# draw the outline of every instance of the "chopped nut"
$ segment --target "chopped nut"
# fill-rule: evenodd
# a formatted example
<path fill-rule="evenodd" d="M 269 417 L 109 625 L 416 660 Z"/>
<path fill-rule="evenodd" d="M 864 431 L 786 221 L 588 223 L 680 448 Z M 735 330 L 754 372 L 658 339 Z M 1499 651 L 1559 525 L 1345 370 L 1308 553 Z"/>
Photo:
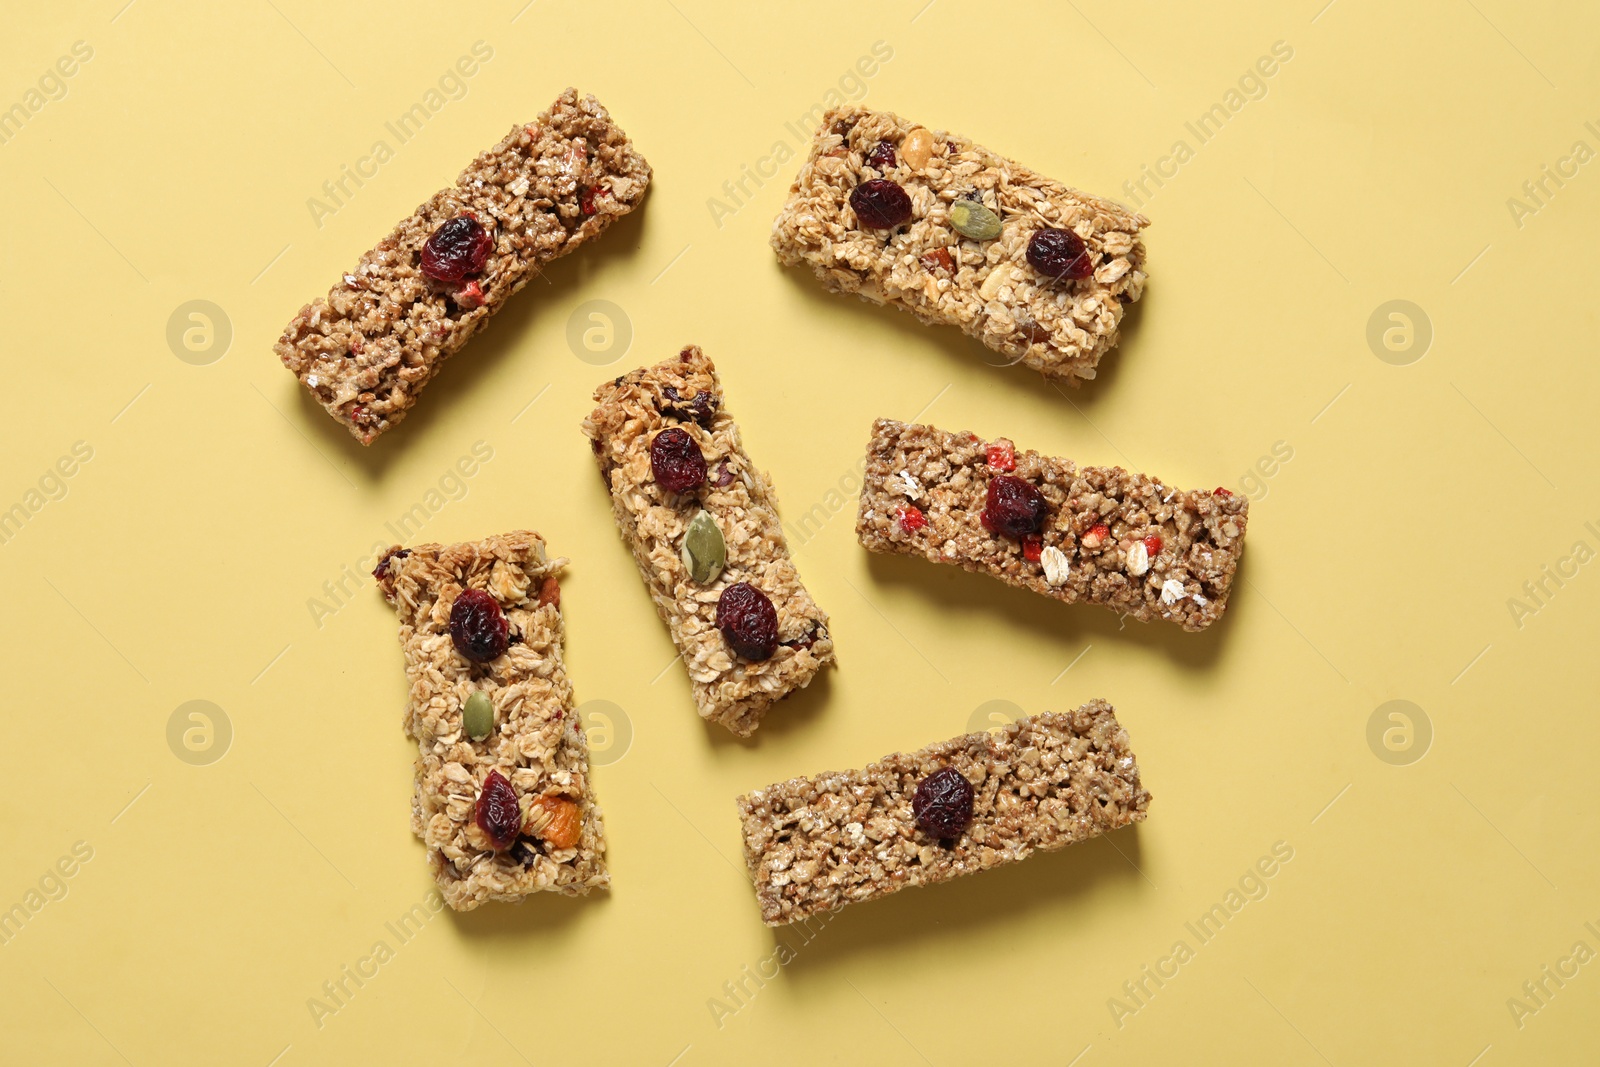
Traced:
<path fill-rule="evenodd" d="M 907 134 L 900 147 L 900 155 L 903 162 L 913 170 L 919 170 L 926 166 L 931 156 L 934 140 L 932 133 L 925 128 L 918 127 Z"/>
<path fill-rule="evenodd" d="M 1126 556 L 1126 567 L 1129 574 L 1136 577 L 1145 574 L 1149 568 L 1149 560 L 1148 551 L 1144 542 L 1135 540 L 1128 548 Z"/>
<path fill-rule="evenodd" d="M 1047 546 L 1041 552 L 1040 561 L 1047 581 L 1053 586 L 1059 586 L 1066 582 L 1070 573 L 1070 562 L 1064 553 L 1058 548 L 1054 546 Z"/>

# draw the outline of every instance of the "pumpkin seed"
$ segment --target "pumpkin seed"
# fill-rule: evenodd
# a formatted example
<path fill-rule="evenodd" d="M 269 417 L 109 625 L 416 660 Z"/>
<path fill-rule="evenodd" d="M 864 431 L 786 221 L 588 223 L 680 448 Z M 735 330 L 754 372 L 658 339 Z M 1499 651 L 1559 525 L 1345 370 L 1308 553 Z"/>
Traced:
<path fill-rule="evenodd" d="M 724 539 L 712 515 L 707 511 L 702 510 L 695 515 L 688 525 L 681 549 L 681 556 L 693 579 L 697 584 L 706 585 L 714 581 L 724 568 L 726 561 L 726 547 Z"/>
<path fill-rule="evenodd" d="M 992 211 L 978 201 L 964 200 L 956 200 L 949 209 L 949 218 L 954 229 L 965 237 L 976 240 L 989 240 L 999 236 L 1002 229 L 1001 219 Z"/>
<path fill-rule="evenodd" d="M 475 691 L 467 699 L 463 714 L 463 723 L 466 734 L 474 741 L 482 741 L 492 732 L 494 724 L 494 712 L 490 699 L 483 691 Z"/>

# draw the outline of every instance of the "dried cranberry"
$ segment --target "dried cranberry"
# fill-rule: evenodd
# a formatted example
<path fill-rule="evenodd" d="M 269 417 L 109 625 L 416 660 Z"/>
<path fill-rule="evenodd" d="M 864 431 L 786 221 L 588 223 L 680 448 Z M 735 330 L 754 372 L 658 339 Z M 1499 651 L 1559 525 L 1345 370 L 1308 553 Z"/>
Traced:
<path fill-rule="evenodd" d="M 866 164 L 884 172 L 896 166 L 897 160 L 894 147 L 889 141 L 879 141 L 870 151 L 865 158 Z"/>
<path fill-rule="evenodd" d="M 1024 558 L 1031 562 L 1039 562 L 1042 557 L 1043 542 L 1041 537 L 1037 535 L 1028 535 L 1022 539 Z"/>
<path fill-rule="evenodd" d="M 1164 543 L 1163 538 L 1159 535 L 1150 535 L 1143 539 L 1143 543 L 1149 556 L 1155 556 L 1160 553 Z"/>
<path fill-rule="evenodd" d="M 988 446 L 986 450 L 986 461 L 989 466 L 995 469 L 1008 472 L 1015 470 L 1015 459 L 1014 446 L 1010 441 L 1002 440 Z"/>
<path fill-rule="evenodd" d="M 389 550 L 382 556 L 372 572 L 375 579 L 380 579 L 386 571 L 391 560 L 402 559 L 410 555 L 411 550 L 395 546 Z"/>
<path fill-rule="evenodd" d="M 435 280 L 443 282 L 456 282 L 483 269 L 493 245 L 493 240 L 482 225 L 468 213 L 453 217 L 442 224 L 429 236 L 421 252 L 421 267 L 424 274 Z"/>
<path fill-rule="evenodd" d="M 875 229 L 892 229 L 901 225 L 910 219 L 912 210 L 911 200 L 903 188 L 893 181 L 886 179 L 874 179 L 862 183 L 852 190 L 849 199 L 850 205 L 862 226 Z"/>
<path fill-rule="evenodd" d="M 908 533 L 912 533 L 929 525 L 923 512 L 915 506 L 907 506 L 896 509 L 896 517 L 901 528 Z"/>
<path fill-rule="evenodd" d="M 1230 497 L 1234 494 L 1229 490 L 1219 486 L 1214 491 L 1214 495 L 1225 497 Z"/>
<path fill-rule="evenodd" d="M 459 653 L 468 660 L 480 663 L 488 662 L 503 654 L 509 646 L 509 624 L 499 604 L 491 593 L 479 589 L 465 589 L 457 597 L 450 611 L 450 631 L 453 644 Z"/>
<path fill-rule="evenodd" d="M 1032 534 L 1040 533 L 1048 512 L 1048 505 L 1041 492 L 1031 483 L 1012 475 L 998 475 L 990 480 L 987 490 L 985 508 L 981 516 L 981 522 L 986 529 L 1020 540 Z"/>
<path fill-rule="evenodd" d="M 719 406 L 719 399 L 709 391 L 703 389 L 695 392 L 691 398 L 684 399 L 675 387 L 668 386 L 663 389 L 663 401 L 659 409 L 662 414 L 694 422 L 709 428 Z"/>
<path fill-rule="evenodd" d="M 1035 232 L 1030 239 L 1026 251 L 1026 259 L 1039 273 L 1052 278 L 1080 279 L 1088 277 L 1093 271 L 1092 257 L 1088 254 L 1084 242 L 1073 231 L 1057 228 L 1045 228 Z"/>
<path fill-rule="evenodd" d="M 778 617 L 772 602 L 762 591 L 747 583 L 741 581 L 726 588 L 718 599 L 716 624 L 733 651 L 748 660 L 763 661 L 771 657 L 778 646 Z"/>
<path fill-rule="evenodd" d="M 912 808 L 918 827 L 930 837 L 946 840 L 959 837 L 971 822 L 973 815 L 974 791 L 972 785 L 962 773 L 952 767 L 946 767 L 923 779 L 919 784 L 913 797 Z"/>
<path fill-rule="evenodd" d="M 669 492 L 682 492 L 703 485 L 707 476 L 707 464 L 698 446 L 688 432 L 678 427 L 670 427 L 659 432 L 652 441 L 650 451 L 652 472 L 656 482 Z"/>
<path fill-rule="evenodd" d="M 593 216 L 597 210 L 595 203 L 596 197 L 609 195 L 609 191 L 602 187 L 590 186 L 584 188 L 580 196 L 580 211 L 584 216 Z"/>
<path fill-rule="evenodd" d="M 493 848 L 498 851 L 507 849 L 516 842 L 522 827 L 522 815 L 517 794 L 510 782 L 497 770 L 491 770 L 484 783 L 475 805 L 475 821 L 488 837 Z"/>

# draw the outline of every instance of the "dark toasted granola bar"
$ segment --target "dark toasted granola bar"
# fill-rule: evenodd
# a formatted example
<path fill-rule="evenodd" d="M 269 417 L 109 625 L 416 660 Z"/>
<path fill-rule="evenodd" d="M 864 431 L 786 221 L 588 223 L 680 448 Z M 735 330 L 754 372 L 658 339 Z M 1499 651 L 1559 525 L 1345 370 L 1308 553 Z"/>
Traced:
<path fill-rule="evenodd" d="M 827 616 L 809 596 L 789 555 L 770 482 L 745 453 L 737 426 L 726 405 L 715 367 L 697 346 L 687 347 L 674 359 L 637 370 L 600 386 L 593 395 L 599 406 L 582 424 L 599 464 L 623 539 L 630 546 L 653 601 L 686 665 L 701 716 L 748 737 L 772 703 L 807 685 L 834 657 Z M 717 627 L 718 601 L 724 591 L 737 582 L 757 587 L 776 608 L 778 644 L 769 659 L 754 661 L 734 651 Z M 708 465 L 705 483 L 687 492 L 669 492 L 653 476 L 650 449 L 655 436 L 672 427 L 688 432 Z M 681 554 L 688 524 L 701 509 L 710 513 L 726 545 L 726 566 L 706 585 L 696 582 Z"/>
<path fill-rule="evenodd" d="M 418 745 L 411 829 L 423 840 L 444 900 L 457 911 L 471 910 L 487 900 L 518 901 L 527 894 L 547 890 L 574 896 L 609 886 L 601 812 L 592 795 L 587 740 L 573 708 L 572 690 L 563 663 L 563 623 L 557 577 L 567 560 L 548 560 L 544 543 L 533 531 L 516 531 L 475 542 L 390 549 L 374 572 L 383 594 L 397 612 L 410 692 L 404 727 Z M 471 663 L 453 646 L 449 621 L 456 598 L 466 589 L 485 590 L 495 598 L 510 624 L 510 643 L 505 652 L 487 663 Z M 515 789 L 523 809 L 522 833 L 511 847 L 497 851 L 475 819 L 475 804 L 491 771 L 498 771 Z M 474 742 L 463 727 L 463 708 L 473 692 L 485 692 L 494 708 L 494 727 L 486 739 Z M 579 828 L 571 844 L 549 828 L 552 813 L 575 804 Z"/>
<path fill-rule="evenodd" d="M 1124 305 L 1139 300 L 1145 284 L 1145 250 L 1139 235 L 1149 220 L 1117 203 L 1076 191 L 954 133 L 923 128 L 892 113 L 847 105 L 827 112 L 770 238 L 785 265 L 808 264 L 827 288 L 908 310 L 926 324 L 952 324 L 1008 358 L 1072 385 L 1095 376 L 1098 360 L 1117 343 Z M 1042 227 L 1072 230 L 1087 246 L 1089 276 L 1075 281 L 1045 277 L 1028 262 L 1026 252 L 1031 236 Z M 863 226 L 849 203 L 851 194 L 863 181 L 888 179 L 902 186 L 913 205 L 909 222 L 890 231 Z M 1003 224 L 998 236 L 980 240 L 964 236 L 952 225 L 952 206 L 961 201 L 978 201 Z M 893 162 L 878 149 L 881 143 L 892 149 Z"/>
<path fill-rule="evenodd" d="M 1144 621 L 1164 618 L 1194 632 L 1214 623 L 1225 611 L 1242 551 L 1249 501 L 1222 488 L 1212 491 L 1179 490 L 1119 467 L 1078 467 L 1070 461 L 1014 450 L 1010 440 L 983 441 L 973 434 L 879 418 L 873 425 L 856 526 L 859 542 L 871 551 L 922 556 L 934 562 L 953 564 L 1066 602 L 1087 601 Z M 1050 509 L 1033 560 L 1025 544 L 986 529 L 981 520 L 990 479 L 1003 473 L 1028 481 L 1042 493 Z M 990 465 L 991 447 L 1000 459 L 1000 468 Z M 908 508 L 921 514 L 907 520 Z"/>
<path fill-rule="evenodd" d="M 546 264 L 595 237 L 641 202 L 652 176 L 649 166 L 595 98 L 569 88 L 535 122 L 514 128 L 502 141 L 476 158 L 451 187 L 434 194 L 375 247 L 322 298 L 300 309 L 274 349 L 318 401 L 365 446 L 400 421 L 441 366 Z M 422 246 L 442 223 L 469 212 L 490 232 L 495 244 L 482 271 L 456 284 L 429 279 L 418 266 Z"/>
<path fill-rule="evenodd" d="M 776 926 L 913 886 L 929 885 L 1028 858 L 1034 851 L 1052 851 L 1144 819 L 1150 799 L 1125 732 L 1110 705 L 1097 699 L 1070 713 L 1045 713 L 1019 720 L 996 732 L 967 734 L 909 754 L 895 753 L 861 770 L 794 778 L 738 798 L 745 860 L 758 895 L 763 921 Z M 919 828 L 912 806 L 919 782 L 945 768 L 955 768 L 974 789 L 972 820 L 960 837 L 941 842 Z"/>

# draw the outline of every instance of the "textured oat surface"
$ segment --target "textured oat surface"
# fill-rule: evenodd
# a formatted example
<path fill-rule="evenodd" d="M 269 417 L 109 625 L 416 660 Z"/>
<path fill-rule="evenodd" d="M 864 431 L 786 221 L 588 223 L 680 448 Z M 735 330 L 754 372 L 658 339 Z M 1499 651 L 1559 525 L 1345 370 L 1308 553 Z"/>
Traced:
<path fill-rule="evenodd" d="M 1145 285 L 1145 250 L 1138 233 L 1149 221 L 1117 203 L 1078 192 L 957 135 L 933 129 L 927 160 L 906 146 L 908 135 L 923 129 L 891 113 L 846 106 L 826 113 L 788 200 L 774 224 L 770 242 L 785 265 L 808 264 L 827 288 L 906 309 L 928 324 L 952 324 L 1008 358 L 1073 385 L 1095 376 L 1098 360 L 1116 344 L 1125 304 L 1138 300 Z M 1095 273 L 1082 281 L 1054 280 L 1038 274 L 1024 256 L 1030 236 L 1041 227 L 1072 229 L 1094 255 Z M 912 220 L 892 233 L 860 227 L 847 199 L 858 183 L 877 177 L 896 181 L 912 201 Z M 999 237 L 982 241 L 965 238 L 952 227 L 948 210 L 957 199 L 977 199 L 1002 219 Z M 896 165 L 882 172 L 865 160 L 880 140 L 896 147 Z"/>
<path fill-rule="evenodd" d="M 410 689 L 404 729 L 419 744 L 411 828 L 424 842 L 443 897 L 455 910 L 468 911 L 487 900 L 517 901 L 531 892 L 551 890 L 574 896 L 609 884 L 601 812 L 591 793 L 587 742 L 573 709 L 572 689 L 563 664 L 563 625 L 556 579 L 566 560 L 548 560 L 544 543 L 534 532 L 518 531 L 476 542 L 391 549 L 375 571 L 381 589 L 400 617 L 400 637 Z M 552 848 L 525 824 L 523 836 L 508 851 L 495 852 L 474 819 L 475 803 L 486 777 L 495 769 L 509 780 L 525 804 L 542 797 L 559 797 L 578 804 L 582 831 L 576 847 Z M 456 652 L 449 631 L 450 609 L 465 588 L 485 589 L 497 599 L 510 623 L 512 643 L 503 655 L 485 664 L 474 664 Z M 462 709 L 473 691 L 486 692 L 495 710 L 495 729 L 483 742 L 472 741 L 462 730 Z"/>
<path fill-rule="evenodd" d="M 400 223 L 323 297 L 300 309 L 274 349 L 321 405 L 365 445 L 401 420 L 424 386 L 510 296 L 536 277 L 541 266 L 575 249 L 640 204 L 652 176 L 649 166 L 596 99 L 568 89 L 534 123 L 517 127 L 463 170 L 454 187 L 441 190 Z M 483 299 L 458 295 L 460 286 L 431 280 L 419 268 L 420 249 L 439 225 L 465 211 L 471 211 L 494 236 L 494 247 L 478 279 Z"/>
<path fill-rule="evenodd" d="M 654 603 L 687 667 L 700 714 L 745 737 L 754 732 L 769 705 L 805 685 L 835 657 L 825 614 L 813 601 L 789 557 L 770 481 L 746 455 L 713 364 L 695 345 L 672 359 L 609 381 L 595 391 L 596 409 L 583 423 L 611 498 L 618 527 L 634 555 Z M 733 653 L 715 623 L 718 598 L 728 585 L 747 581 L 767 595 L 778 612 L 780 646 L 770 659 L 755 663 Z M 707 484 L 691 492 L 673 493 L 660 488 L 652 474 L 649 450 L 656 433 L 676 425 L 692 436 L 708 462 Z M 679 554 L 687 524 L 701 508 L 711 512 L 727 545 L 726 569 L 707 586 L 695 584 Z"/>
<path fill-rule="evenodd" d="M 1249 507 L 1247 498 L 1224 491 L 1181 490 L 1119 467 L 1082 467 L 1030 451 L 1014 453 L 1015 470 L 1002 471 L 988 465 L 988 446 L 1012 447 L 1005 438 L 990 443 L 970 434 L 879 418 L 873 425 L 856 526 L 859 543 L 873 551 L 923 556 L 931 561 L 951 564 L 1069 602 L 1088 601 L 1144 621 L 1165 619 L 1190 630 L 1202 630 L 1224 614 L 1243 547 Z M 1036 485 L 1049 505 L 1039 561 L 1028 560 L 1020 543 L 984 528 L 980 520 L 991 477 L 1006 472 Z M 913 507 L 921 511 L 928 524 L 912 530 L 900 518 L 901 509 Z M 1085 535 L 1102 523 L 1110 533 L 1099 546 L 1084 542 Z M 1153 535 L 1161 537 L 1160 551 L 1149 553 L 1143 540 Z"/>
<path fill-rule="evenodd" d="M 1149 800 L 1127 735 L 1109 704 L 1095 700 L 1071 713 L 1043 713 L 1011 723 L 1002 730 L 964 735 L 909 754 L 896 753 L 859 770 L 790 779 L 738 798 L 745 858 L 766 924 L 779 925 L 914 886 L 934 884 L 1057 849 L 1145 818 Z M 956 768 L 974 787 L 973 819 L 963 836 L 946 843 L 931 838 L 917 826 L 911 804 L 920 780 L 945 767 Z"/>

